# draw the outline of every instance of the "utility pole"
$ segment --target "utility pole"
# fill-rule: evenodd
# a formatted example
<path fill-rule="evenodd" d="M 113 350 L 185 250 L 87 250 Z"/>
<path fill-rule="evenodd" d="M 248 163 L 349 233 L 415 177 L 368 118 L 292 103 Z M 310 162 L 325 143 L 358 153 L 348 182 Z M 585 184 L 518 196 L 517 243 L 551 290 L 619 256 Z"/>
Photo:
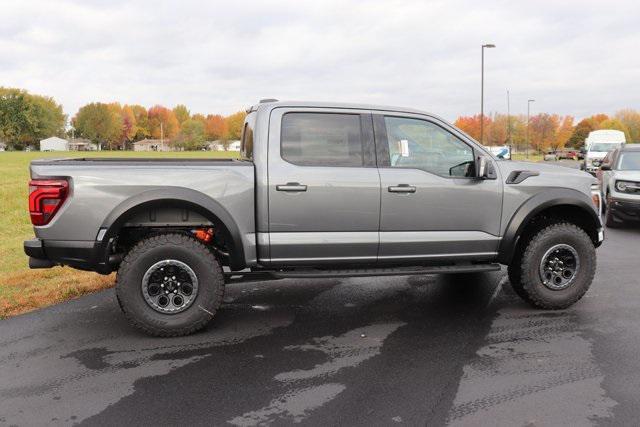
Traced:
<path fill-rule="evenodd" d="M 163 138 L 164 140 L 163 131 L 163 124 L 164 123 L 160 122 L 160 127 L 161 143 L 161 149 L 165 148 L 164 147 L 164 145 Z"/>
<path fill-rule="evenodd" d="M 483 44 L 481 47 L 481 100 L 480 123 L 480 142 L 483 146 L 483 138 L 484 116 L 484 48 L 493 48 L 497 47 L 493 44 Z"/>
<path fill-rule="evenodd" d="M 536 101 L 533 99 L 528 99 L 527 104 L 527 112 L 526 133 L 525 145 L 526 153 L 526 159 L 528 159 L 529 147 L 529 128 L 530 108 L 530 103 Z"/>
<path fill-rule="evenodd" d="M 507 128 L 507 145 L 511 146 L 511 129 L 510 108 L 510 97 L 509 90 L 507 90 L 507 121 L 508 119 Z"/>

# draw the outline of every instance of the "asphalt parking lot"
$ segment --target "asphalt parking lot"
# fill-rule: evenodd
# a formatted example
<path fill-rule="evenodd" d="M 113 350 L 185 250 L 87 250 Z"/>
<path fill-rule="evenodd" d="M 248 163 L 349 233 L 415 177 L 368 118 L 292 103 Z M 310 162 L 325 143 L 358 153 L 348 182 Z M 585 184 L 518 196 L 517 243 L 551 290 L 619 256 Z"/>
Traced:
<path fill-rule="evenodd" d="M 113 289 L 0 322 L 0 425 L 120 425 L 125 424 L 252 425 L 301 423 L 311 425 L 547 425 L 635 425 L 640 414 L 640 357 L 640 294 L 637 261 L 640 228 L 607 229 L 607 239 L 598 252 L 598 269 L 592 288 L 580 302 L 566 311 L 541 311 L 530 308 L 512 293 L 504 272 L 470 275 L 298 280 L 247 283 L 228 286 L 224 306 L 207 330 L 187 338 L 152 339 L 132 329 L 118 309 Z"/>
<path fill-rule="evenodd" d="M 476 425 L 488 422 L 499 425 L 544 425 L 635 424 L 640 414 L 640 357 L 640 294 L 637 264 L 639 228 L 610 230 L 600 250 L 596 280 L 585 298 L 569 310 L 556 312 L 531 309 L 513 294 L 503 272 L 479 275 L 365 278 L 338 280 L 289 280 L 230 285 L 220 315 L 204 332 L 185 338 L 153 339 L 132 330 L 119 311 L 112 289 L 107 291 L 0 322 L 0 423 L 11 425 L 71 424 L 108 425 L 136 424 L 245 425 L 303 423 L 313 425 L 387 425 L 397 423 L 412 425 Z"/>

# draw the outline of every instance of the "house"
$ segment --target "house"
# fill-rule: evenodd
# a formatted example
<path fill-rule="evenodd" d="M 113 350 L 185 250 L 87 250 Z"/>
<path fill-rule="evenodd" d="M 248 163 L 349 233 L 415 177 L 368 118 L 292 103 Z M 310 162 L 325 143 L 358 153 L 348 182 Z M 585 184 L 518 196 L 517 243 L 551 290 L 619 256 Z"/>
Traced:
<path fill-rule="evenodd" d="M 227 146 L 226 150 L 225 149 L 225 142 L 221 140 L 214 141 L 208 142 L 206 144 L 208 150 L 213 151 L 240 151 L 240 145 L 241 141 L 238 140 L 234 141 L 226 141 Z"/>
<path fill-rule="evenodd" d="M 151 139 L 144 139 L 133 143 L 133 151 L 175 151 L 169 140 Z"/>
<path fill-rule="evenodd" d="M 90 140 L 82 138 L 74 138 L 69 141 L 69 149 L 75 151 L 100 151 L 100 145 L 92 142 Z"/>
<path fill-rule="evenodd" d="M 57 137 L 53 136 L 40 141 L 40 151 L 69 151 L 69 143 L 67 140 Z"/>
<path fill-rule="evenodd" d="M 234 151 L 239 152 L 241 147 L 241 142 L 240 140 L 236 140 L 234 141 L 229 141 L 228 150 L 229 151 Z"/>

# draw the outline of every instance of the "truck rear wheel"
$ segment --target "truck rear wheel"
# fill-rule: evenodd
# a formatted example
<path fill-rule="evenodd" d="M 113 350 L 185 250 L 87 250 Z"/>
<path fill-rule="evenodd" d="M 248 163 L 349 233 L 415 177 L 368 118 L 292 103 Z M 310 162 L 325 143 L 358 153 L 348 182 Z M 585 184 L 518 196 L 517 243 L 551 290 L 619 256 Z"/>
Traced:
<path fill-rule="evenodd" d="M 595 275 L 596 263 L 595 247 L 586 232 L 573 224 L 565 223 L 557 223 L 544 228 L 530 238 L 520 259 L 514 261 L 520 264 L 519 269 L 514 269 L 514 273 L 518 273 L 520 278 L 516 292 L 521 291 L 524 300 L 536 307 L 546 309 L 564 309 L 574 304 L 587 292 Z"/>
<path fill-rule="evenodd" d="M 166 337 L 188 335 L 204 327 L 214 316 L 222 301 L 224 290 L 224 279 L 220 263 L 209 249 L 197 240 L 187 235 L 176 233 L 169 233 L 146 238 L 137 243 L 124 259 L 117 274 L 116 294 L 122 310 L 132 324 L 147 334 Z"/>

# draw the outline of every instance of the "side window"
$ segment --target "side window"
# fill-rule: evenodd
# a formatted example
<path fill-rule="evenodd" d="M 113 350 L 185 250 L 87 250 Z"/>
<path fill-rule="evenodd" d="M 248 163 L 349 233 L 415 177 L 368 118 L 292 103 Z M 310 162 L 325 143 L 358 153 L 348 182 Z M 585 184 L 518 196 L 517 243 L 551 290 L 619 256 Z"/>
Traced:
<path fill-rule="evenodd" d="M 449 132 L 433 123 L 419 119 L 395 117 L 385 117 L 385 122 L 388 139 L 390 160 L 391 167 L 421 169 L 431 173 L 446 177 L 469 177 L 474 176 L 474 170 L 475 166 L 473 148 L 468 145 Z"/>
<path fill-rule="evenodd" d="M 293 164 L 305 166 L 337 166 L 358 167 L 363 166 L 363 154 L 361 124 L 359 114 L 309 113 L 287 113 L 282 117 L 281 134 L 281 154 L 282 158 Z"/>

